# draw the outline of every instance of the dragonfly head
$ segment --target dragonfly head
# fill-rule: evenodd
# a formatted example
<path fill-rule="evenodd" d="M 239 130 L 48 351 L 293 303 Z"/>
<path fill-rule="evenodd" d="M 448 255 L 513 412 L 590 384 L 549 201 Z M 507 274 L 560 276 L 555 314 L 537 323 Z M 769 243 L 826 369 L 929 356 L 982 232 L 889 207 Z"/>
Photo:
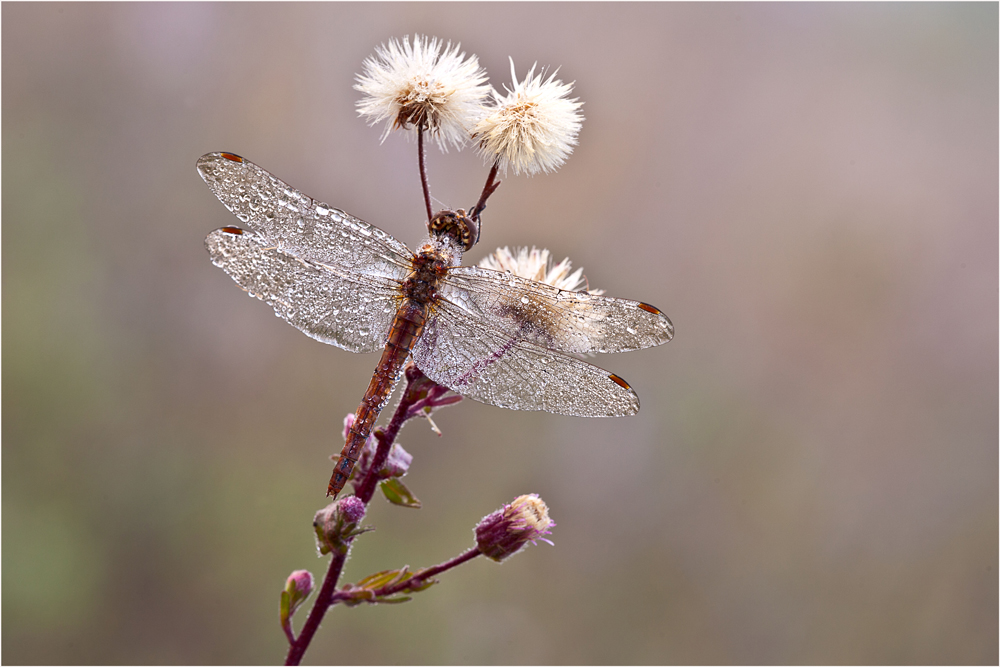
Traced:
<path fill-rule="evenodd" d="M 479 225 L 469 217 L 462 208 L 456 211 L 446 210 L 439 211 L 428 223 L 428 231 L 433 237 L 450 236 L 467 251 L 471 249 L 479 239 Z"/>

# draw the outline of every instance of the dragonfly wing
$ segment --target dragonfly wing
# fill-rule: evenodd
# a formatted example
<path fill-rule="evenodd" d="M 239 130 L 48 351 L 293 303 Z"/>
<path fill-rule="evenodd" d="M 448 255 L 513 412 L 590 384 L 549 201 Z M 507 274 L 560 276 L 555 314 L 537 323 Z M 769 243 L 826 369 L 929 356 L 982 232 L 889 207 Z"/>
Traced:
<path fill-rule="evenodd" d="M 435 313 L 428 321 L 412 352 L 414 362 L 427 377 L 463 395 L 488 404 L 518 410 L 542 410 L 558 414 L 595 417 L 632 415 L 639 410 L 638 397 L 625 381 L 609 372 L 575 358 L 543 348 L 529 341 L 510 337 L 477 321 L 460 308 L 446 301 L 436 303 Z"/>
<path fill-rule="evenodd" d="M 504 272 L 477 267 L 460 266 L 452 268 L 439 288 L 439 294 L 503 335 L 532 343 L 541 347 L 568 353 L 623 352 L 659 345 L 670 340 L 673 335 L 673 326 L 668 318 L 656 308 L 641 302 L 561 289 Z"/>
<path fill-rule="evenodd" d="M 348 272 L 403 279 L 414 255 L 406 246 L 385 232 L 344 212 L 312 199 L 244 158 L 228 153 L 211 153 L 200 157 L 197 165 L 200 175 L 218 199 L 250 229 L 268 244 L 302 259 L 326 264 Z"/>
<path fill-rule="evenodd" d="M 355 275 L 332 266 L 304 260 L 277 248 L 259 234 L 228 227 L 211 232 L 205 242 L 213 263 L 232 277 L 244 290 L 271 305 L 277 315 L 313 338 L 353 352 L 373 352 L 383 349 L 400 298 L 399 283 L 389 278 Z"/>

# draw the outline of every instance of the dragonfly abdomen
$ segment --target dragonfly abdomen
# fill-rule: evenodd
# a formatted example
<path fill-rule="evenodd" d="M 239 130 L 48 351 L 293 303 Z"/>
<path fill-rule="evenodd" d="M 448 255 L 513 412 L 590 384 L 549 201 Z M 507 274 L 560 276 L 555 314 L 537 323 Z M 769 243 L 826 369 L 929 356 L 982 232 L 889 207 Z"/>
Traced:
<path fill-rule="evenodd" d="M 426 319 L 426 304 L 406 298 L 395 317 L 379 362 L 374 372 L 368 388 L 355 414 L 354 423 L 350 429 L 343 449 L 333 471 L 328 487 L 328 494 L 336 497 L 346 484 L 360 455 L 362 448 L 401 375 L 402 368 L 411 349 L 422 332 Z"/>

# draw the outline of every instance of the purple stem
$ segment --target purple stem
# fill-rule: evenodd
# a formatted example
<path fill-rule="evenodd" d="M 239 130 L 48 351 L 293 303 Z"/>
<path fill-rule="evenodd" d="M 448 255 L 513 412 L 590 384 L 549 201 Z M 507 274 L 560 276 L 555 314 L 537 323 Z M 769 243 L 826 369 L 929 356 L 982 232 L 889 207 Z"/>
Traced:
<path fill-rule="evenodd" d="M 299 636 L 292 644 L 286 657 L 285 665 L 299 665 L 310 643 L 326 612 L 332 603 L 339 577 L 346 559 L 346 555 L 334 552 L 322 586 Z"/>
<path fill-rule="evenodd" d="M 473 547 L 467 551 L 445 562 L 421 571 L 405 581 L 372 590 L 373 596 L 382 597 L 391 595 L 405 590 L 423 581 L 443 572 L 458 566 L 481 554 L 479 547 Z M 350 591 L 342 591 L 334 594 L 333 603 L 352 598 Z"/>
<path fill-rule="evenodd" d="M 384 466 L 396 437 L 403 424 L 412 416 L 409 409 L 417 398 L 411 390 L 412 383 L 407 375 L 407 385 L 388 425 L 382 432 L 375 431 L 378 443 L 375 455 L 361 484 L 357 489 L 355 495 L 367 505 L 373 496 L 377 484 L 380 480 L 379 474 Z"/>
<path fill-rule="evenodd" d="M 418 155 L 419 169 L 424 199 L 428 218 L 429 223 L 433 216 L 432 208 L 429 191 L 429 187 L 426 170 L 425 159 L 424 134 L 424 128 L 422 123 L 418 127 L 417 141 L 418 145 Z"/>
<path fill-rule="evenodd" d="M 384 465 L 390 450 L 403 423 L 417 414 L 409 409 L 418 401 L 419 392 L 412 390 L 415 379 L 423 379 L 422 374 L 417 373 L 413 380 L 407 372 L 407 384 L 390 422 L 384 432 L 376 432 L 378 443 L 375 455 L 364 479 L 356 492 L 356 496 L 367 506 L 373 496 L 379 477 L 379 473 Z M 330 564 L 318 595 L 299 636 L 292 643 L 286 658 L 285 665 L 298 665 L 305 653 L 326 612 L 335 601 L 336 587 L 347 555 L 333 552 Z M 424 573 L 420 573 L 422 577 L 442 571 L 440 565 Z M 464 554 L 458 558 L 465 558 L 450 567 L 469 559 L 475 555 Z"/>
<path fill-rule="evenodd" d="M 498 172 L 499 162 L 499 158 L 493 165 L 490 171 L 479 200 L 470 212 L 470 216 L 474 221 L 478 222 L 482 212 L 486 207 L 486 201 L 500 185 L 501 181 L 495 181 Z"/>

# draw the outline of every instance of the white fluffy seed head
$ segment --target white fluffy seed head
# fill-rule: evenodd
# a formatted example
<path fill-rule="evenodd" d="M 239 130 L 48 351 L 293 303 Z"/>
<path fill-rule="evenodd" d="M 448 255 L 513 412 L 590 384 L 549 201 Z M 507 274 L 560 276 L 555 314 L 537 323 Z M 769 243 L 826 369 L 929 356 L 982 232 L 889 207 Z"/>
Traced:
<path fill-rule="evenodd" d="M 489 165 L 496 162 L 505 173 L 511 167 L 516 175 L 523 172 L 529 175 L 555 171 L 566 161 L 577 141 L 583 118 L 581 111 L 582 103 L 575 98 L 567 98 L 574 84 L 555 79 L 558 70 L 543 81 L 544 73 L 535 74 L 535 65 L 530 69 L 523 81 L 518 82 L 511 58 L 511 73 L 513 85 L 504 96 L 492 89 L 493 105 L 474 127 L 473 138 L 478 141 L 478 151 Z"/>
<path fill-rule="evenodd" d="M 508 246 L 498 249 L 479 262 L 479 266 L 498 271 L 509 271 L 518 276 L 553 286 L 568 291 L 587 291 L 593 294 L 604 294 L 604 289 L 590 289 L 581 267 L 572 271 L 571 262 L 568 257 L 553 266 L 550 250 L 524 247 L 517 248 L 512 252 Z"/>
<path fill-rule="evenodd" d="M 475 55 L 467 57 L 459 51 L 460 45 L 443 44 L 439 39 L 415 35 L 412 43 L 407 36 L 400 42 L 393 40 L 376 49 L 376 55 L 363 61 L 363 74 L 358 75 L 355 88 L 364 95 L 357 103 L 358 114 L 367 118 L 371 125 L 387 121 L 382 140 L 394 129 L 415 129 L 421 126 L 434 137 L 442 150 L 446 151 L 449 145 L 460 148 L 468 141 L 470 132 L 477 119 L 482 116 L 483 103 L 492 89 L 486 82 L 487 78 Z"/>

